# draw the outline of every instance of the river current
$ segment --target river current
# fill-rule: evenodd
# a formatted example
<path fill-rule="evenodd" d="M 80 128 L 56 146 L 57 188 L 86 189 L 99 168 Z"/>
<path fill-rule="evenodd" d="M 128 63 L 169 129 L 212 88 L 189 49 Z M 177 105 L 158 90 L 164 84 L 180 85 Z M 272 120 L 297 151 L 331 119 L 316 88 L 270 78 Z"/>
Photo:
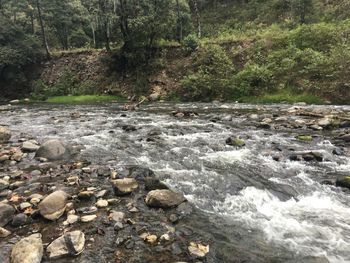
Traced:
<path fill-rule="evenodd" d="M 279 105 L 261 106 L 234 104 L 159 104 L 145 105 L 135 112 L 122 112 L 122 105 L 86 106 L 59 106 L 55 105 L 19 106 L 15 110 L 1 113 L 0 124 L 9 125 L 14 132 L 14 136 L 20 138 L 22 133 L 28 134 L 41 141 L 51 138 L 59 138 L 82 146 L 81 157 L 95 163 L 102 163 L 112 167 L 120 165 L 142 165 L 151 169 L 170 186 L 185 194 L 186 198 L 197 207 L 198 211 L 189 224 L 211 238 L 215 253 L 213 262 L 328 262 L 350 262 L 350 192 L 321 182 L 335 179 L 337 175 L 350 174 L 350 157 L 345 155 L 335 155 L 331 152 L 336 148 L 329 134 L 311 131 L 315 139 L 309 143 L 301 142 L 295 139 L 298 129 L 267 129 L 254 125 L 249 116 L 254 113 L 268 117 L 275 116 L 284 116 L 290 120 L 294 118 L 285 111 L 291 105 Z M 325 157 L 323 162 L 292 161 L 287 156 L 290 151 L 317 151 Z M 188 118 L 176 118 L 170 113 L 176 109 L 198 112 L 199 116 Z M 244 139 L 246 145 L 242 148 L 226 145 L 225 140 L 231 136 L 237 136 Z M 350 111 L 349 107 L 326 106 L 345 111 Z"/>

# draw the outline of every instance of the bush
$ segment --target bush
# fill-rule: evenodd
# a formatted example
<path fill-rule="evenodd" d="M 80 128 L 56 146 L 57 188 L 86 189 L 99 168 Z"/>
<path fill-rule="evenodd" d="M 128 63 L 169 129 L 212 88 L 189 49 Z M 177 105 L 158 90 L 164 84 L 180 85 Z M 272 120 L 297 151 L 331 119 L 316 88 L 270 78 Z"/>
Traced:
<path fill-rule="evenodd" d="M 190 53 L 194 52 L 198 48 L 200 43 L 199 40 L 196 35 L 192 34 L 191 34 L 184 38 L 183 43 L 185 50 L 186 51 Z"/>
<path fill-rule="evenodd" d="M 217 45 L 212 45 L 203 50 L 194 58 L 195 72 L 185 77 L 182 81 L 182 86 L 189 99 L 200 100 L 209 100 L 217 98 L 227 98 L 227 96 L 231 96 L 233 87 L 232 82 L 234 71 L 234 67 L 232 62 L 221 47 Z"/>
<path fill-rule="evenodd" d="M 72 32 L 72 33 L 69 39 L 70 45 L 74 48 L 80 48 L 85 47 L 89 44 L 90 40 L 90 39 L 85 33 L 83 30 L 79 30 Z"/>
<path fill-rule="evenodd" d="M 49 95 L 52 96 L 70 95 L 75 95 L 79 94 L 79 87 L 78 85 L 79 81 L 75 74 L 72 73 L 69 69 L 65 69 L 62 74 L 57 83 L 53 86 L 49 92 Z"/>
<path fill-rule="evenodd" d="M 49 94 L 49 89 L 47 85 L 41 80 L 37 80 L 32 83 L 32 89 L 31 98 L 35 100 L 44 101 L 48 98 Z"/>

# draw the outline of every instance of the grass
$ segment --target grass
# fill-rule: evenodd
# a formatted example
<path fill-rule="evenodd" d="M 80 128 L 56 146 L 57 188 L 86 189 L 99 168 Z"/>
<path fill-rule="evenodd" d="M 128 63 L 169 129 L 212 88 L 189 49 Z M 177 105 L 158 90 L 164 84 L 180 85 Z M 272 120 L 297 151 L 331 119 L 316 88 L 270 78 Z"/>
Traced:
<path fill-rule="evenodd" d="M 324 104 L 325 102 L 323 99 L 313 95 L 305 93 L 300 94 L 296 94 L 287 90 L 283 90 L 276 93 L 270 94 L 266 94 L 262 96 L 258 97 L 245 97 L 241 99 L 242 102 L 249 103 L 267 103 L 265 104 L 274 103 L 283 103 L 281 102 L 289 103 L 293 103 L 304 102 L 308 104 Z"/>
<path fill-rule="evenodd" d="M 91 104 L 98 103 L 117 102 L 121 102 L 125 101 L 125 99 L 119 96 L 103 95 L 82 95 L 80 96 L 61 96 L 51 97 L 46 100 L 46 102 L 50 103 L 65 104 Z"/>

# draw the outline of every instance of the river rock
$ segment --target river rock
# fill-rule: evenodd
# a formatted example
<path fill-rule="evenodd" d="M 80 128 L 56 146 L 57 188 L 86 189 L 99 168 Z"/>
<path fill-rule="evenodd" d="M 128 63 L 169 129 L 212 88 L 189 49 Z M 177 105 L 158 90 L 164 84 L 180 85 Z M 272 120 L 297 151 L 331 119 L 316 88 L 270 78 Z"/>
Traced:
<path fill-rule="evenodd" d="M 182 194 L 173 192 L 174 191 L 164 189 L 162 190 L 156 190 L 150 191 L 147 195 L 145 200 L 147 205 L 151 207 L 168 208 L 175 207 L 182 203 L 186 200 Z"/>
<path fill-rule="evenodd" d="M 117 222 L 121 222 L 123 221 L 125 217 L 125 213 L 117 211 L 111 211 L 111 212 L 108 217 L 109 219 L 109 220 Z"/>
<path fill-rule="evenodd" d="M 48 140 L 40 146 L 36 153 L 36 157 L 40 157 L 45 158 L 51 161 L 62 160 L 67 159 L 71 156 L 70 151 L 68 148 L 62 141 L 58 140 Z"/>
<path fill-rule="evenodd" d="M 350 142 L 350 134 L 346 134 L 341 136 L 338 138 L 346 142 Z"/>
<path fill-rule="evenodd" d="M 324 118 L 320 120 L 319 120 L 317 124 L 322 127 L 327 127 L 331 126 L 333 122 L 332 121 L 332 120 L 328 118 Z"/>
<path fill-rule="evenodd" d="M 226 144 L 232 146 L 238 147 L 242 147 L 245 146 L 245 141 L 239 138 L 234 137 L 230 137 L 226 139 Z"/>
<path fill-rule="evenodd" d="M 108 201 L 103 199 L 101 199 L 96 202 L 96 207 L 100 208 L 104 208 L 108 206 Z"/>
<path fill-rule="evenodd" d="M 15 210 L 11 205 L 5 204 L 1 204 L 0 202 L 0 227 L 2 227 L 4 226 L 12 220 L 15 212 Z"/>
<path fill-rule="evenodd" d="M 97 218 L 97 215 L 85 215 L 87 216 L 82 216 L 80 220 L 82 221 L 80 222 L 87 223 L 93 221 Z"/>
<path fill-rule="evenodd" d="M 41 236 L 41 234 L 34 234 L 30 236 L 22 239 L 18 242 L 16 243 L 12 249 L 11 256 L 11 263 L 40 263 L 42 259 L 43 253 L 43 246 Z"/>
<path fill-rule="evenodd" d="M 65 192 L 61 191 L 57 191 L 52 193 L 46 197 L 44 199 L 39 205 L 38 207 L 41 215 L 47 219 L 52 220 L 56 220 L 63 215 L 64 211 L 65 212 L 68 196 Z"/>
<path fill-rule="evenodd" d="M 160 98 L 160 94 L 156 92 L 154 94 L 153 92 L 150 96 L 149 94 L 149 100 L 152 101 L 156 101 Z"/>
<path fill-rule="evenodd" d="M 9 129 L 7 127 L 1 126 L 0 127 L 0 143 L 3 143 L 8 142 L 11 137 L 11 133 Z"/>
<path fill-rule="evenodd" d="M 197 258 L 204 258 L 209 251 L 209 245 L 206 245 L 206 246 L 199 243 L 198 244 L 191 241 L 190 246 L 188 246 L 188 250 L 191 255 Z"/>
<path fill-rule="evenodd" d="M 72 256 L 76 256 L 82 253 L 84 249 L 85 245 L 85 236 L 83 232 L 79 231 L 72 231 L 74 232 L 69 232 L 63 235 L 55 240 L 47 247 L 47 251 L 50 259 L 57 258 L 64 256 L 70 255 Z"/>
<path fill-rule="evenodd" d="M 6 180 L 0 179 L 0 191 L 7 189 L 9 186 L 9 182 Z"/>
<path fill-rule="evenodd" d="M 30 141 L 27 141 L 23 143 L 22 146 L 22 150 L 26 152 L 33 152 L 37 151 L 40 147 L 39 145 L 35 144 L 34 143 Z"/>
<path fill-rule="evenodd" d="M 130 194 L 131 193 L 138 188 L 138 184 L 136 180 L 133 178 L 123 178 L 125 179 L 121 179 L 111 180 L 111 181 L 115 194 L 119 196 L 124 195 Z"/>
<path fill-rule="evenodd" d="M 0 227 L 0 238 L 5 238 L 9 236 L 10 234 L 11 236 L 11 232 L 8 230 L 4 228 Z"/>
<path fill-rule="evenodd" d="M 338 178 L 337 176 L 336 182 L 336 186 L 341 187 L 342 187 L 350 189 L 350 176 L 339 176 Z"/>
<path fill-rule="evenodd" d="M 29 217 L 26 215 L 22 213 L 15 215 L 12 220 L 11 225 L 17 227 L 22 226 L 28 224 L 29 220 Z"/>
<path fill-rule="evenodd" d="M 157 178 L 151 177 L 146 177 L 145 180 L 145 189 L 148 191 L 160 189 L 168 189 L 168 187 L 162 182 Z"/>

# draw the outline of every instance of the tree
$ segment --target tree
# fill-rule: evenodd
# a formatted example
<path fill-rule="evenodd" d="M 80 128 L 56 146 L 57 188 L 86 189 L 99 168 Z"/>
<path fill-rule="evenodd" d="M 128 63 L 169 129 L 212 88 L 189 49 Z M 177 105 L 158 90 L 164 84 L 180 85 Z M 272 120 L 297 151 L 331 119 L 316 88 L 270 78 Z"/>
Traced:
<path fill-rule="evenodd" d="M 51 59 L 51 55 L 50 53 L 48 44 L 47 39 L 46 33 L 43 20 L 41 11 L 41 7 L 40 0 L 36 0 L 36 5 L 38 14 L 38 18 L 40 25 L 42 38 L 43 44 L 44 47 L 46 52 L 46 56 L 48 60 Z"/>

